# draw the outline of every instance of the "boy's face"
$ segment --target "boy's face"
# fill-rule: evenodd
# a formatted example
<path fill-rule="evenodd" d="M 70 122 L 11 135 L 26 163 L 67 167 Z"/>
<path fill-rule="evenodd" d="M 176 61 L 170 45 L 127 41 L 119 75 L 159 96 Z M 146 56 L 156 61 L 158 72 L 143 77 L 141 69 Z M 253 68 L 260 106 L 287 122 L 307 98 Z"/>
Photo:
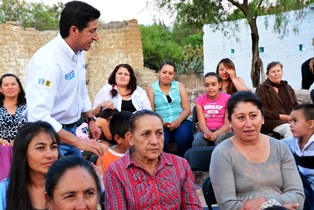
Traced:
<path fill-rule="evenodd" d="M 117 135 L 114 136 L 115 141 L 119 144 L 120 147 L 126 150 L 130 147 L 129 138 L 127 134 L 129 132 L 127 132 L 124 137 L 121 137 Z"/>
<path fill-rule="evenodd" d="M 290 127 L 292 133 L 295 138 L 301 138 L 309 136 L 310 137 L 313 133 L 314 131 L 313 120 L 306 120 L 303 110 L 293 110 L 290 115 L 291 116 Z"/>

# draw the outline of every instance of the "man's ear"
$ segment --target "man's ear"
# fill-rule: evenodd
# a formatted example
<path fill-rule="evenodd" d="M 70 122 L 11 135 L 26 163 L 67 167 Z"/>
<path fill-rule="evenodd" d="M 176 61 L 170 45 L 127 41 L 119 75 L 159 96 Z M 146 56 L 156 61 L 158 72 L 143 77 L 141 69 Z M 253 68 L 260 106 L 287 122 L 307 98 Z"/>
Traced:
<path fill-rule="evenodd" d="M 78 34 L 79 30 L 76 26 L 71 26 L 69 30 L 69 35 L 76 36 Z"/>

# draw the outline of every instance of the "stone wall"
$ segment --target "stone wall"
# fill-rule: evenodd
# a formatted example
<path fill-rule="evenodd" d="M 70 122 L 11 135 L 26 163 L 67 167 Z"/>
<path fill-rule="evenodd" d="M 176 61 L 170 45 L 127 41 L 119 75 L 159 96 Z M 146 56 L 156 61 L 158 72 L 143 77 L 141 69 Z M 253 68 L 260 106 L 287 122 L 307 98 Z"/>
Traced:
<path fill-rule="evenodd" d="M 92 101 L 97 91 L 105 84 L 107 84 L 108 77 L 115 66 L 121 63 L 128 63 L 133 67 L 135 71 L 143 71 L 143 59 L 142 44 L 140 34 L 140 30 L 136 19 L 120 22 L 112 22 L 107 24 L 101 25 L 98 32 L 100 39 L 98 42 L 94 43 L 91 49 L 86 53 L 87 73 L 87 83 L 90 97 Z M 27 28 L 25 29 L 19 26 L 17 22 L 8 22 L 5 24 L 0 25 L 0 75 L 7 73 L 12 73 L 17 75 L 25 87 L 25 78 L 26 66 L 32 56 L 38 49 L 56 36 L 58 32 L 56 31 L 38 31 L 32 28 Z"/>

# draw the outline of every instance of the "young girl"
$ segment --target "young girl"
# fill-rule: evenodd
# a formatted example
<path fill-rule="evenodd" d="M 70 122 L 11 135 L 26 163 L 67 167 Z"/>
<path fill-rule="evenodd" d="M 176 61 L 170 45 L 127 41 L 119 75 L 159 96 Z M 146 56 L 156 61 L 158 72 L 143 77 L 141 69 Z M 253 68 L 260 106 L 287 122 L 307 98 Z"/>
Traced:
<path fill-rule="evenodd" d="M 231 95 L 219 91 L 222 85 L 222 81 L 218 74 L 212 72 L 208 72 L 204 77 L 204 88 L 206 93 L 200 96 L 196 100 L 196 110 L 200 129 L 195 136 L 193 143 L 193 147 L 197 147 L 214 145 L 214 141 L 216 140 L 219 135 L 229 130 L 229 124 L 227 119 L 226 110 L 227 102 Z"/>
<path fill-rule="evenodd" d="M 100 142 L 105 152 L 110 147 L 110 143 L 115 143 L 115 141 L 112 141 L 113 139 L 112 135 L 109 129 L 109 126 L 110 120 L 115 113 L 119 113 L 117 109 L 103 109 L 96 117 L 96 123 L 97 127 L 101 130 L 101 136 L 100 138 L 101 142 Z M 76 130 L 76 135 L 81 138 L 85 139 L 89 139 L 89 135 L 88 124 L 86 123 L 82 123 Z M 91 162 L 96 163 L 98 156 L 93 154 L 89 152 L 85 152 L 84 151 L 83 156 L 91 161 Z"/>
<path fill-rule="evenodd" d="M 104 109 L 97 115 L 96 122 L 97 127 L 100 129 L 102 134 L 100 139 L 102 140 L 106 140 L 110 141 L 113 139 L 112 136 L 112 135 L 109 129 L 109 124 L 110 120 L 113 115 L 113 114 L 118 113 L 118 110 L 116 109 Z M 89 138 L 88 126 L 87 123 L 83 123 L 77 128 L 76 133 L 76 135 L 81 138 Z"/>

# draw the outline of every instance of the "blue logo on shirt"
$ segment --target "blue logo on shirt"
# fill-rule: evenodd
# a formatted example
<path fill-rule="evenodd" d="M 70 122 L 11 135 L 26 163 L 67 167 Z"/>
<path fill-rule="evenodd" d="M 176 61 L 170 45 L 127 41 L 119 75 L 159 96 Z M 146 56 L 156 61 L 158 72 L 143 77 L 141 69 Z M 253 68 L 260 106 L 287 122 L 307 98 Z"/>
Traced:
<path fill-rule="evenodd" d="M 44 79 L 40 78 L 38 81 L 39 84 L 44 85 L 45 81 Z"/>
<path fill-rule="evenodd" d="M 72 71 L 71 71 L 65 75 L 65 79 L 68 80 L 70 80 L 74 78 L 75 77 L 75 73 L 73 69 Z"/>

